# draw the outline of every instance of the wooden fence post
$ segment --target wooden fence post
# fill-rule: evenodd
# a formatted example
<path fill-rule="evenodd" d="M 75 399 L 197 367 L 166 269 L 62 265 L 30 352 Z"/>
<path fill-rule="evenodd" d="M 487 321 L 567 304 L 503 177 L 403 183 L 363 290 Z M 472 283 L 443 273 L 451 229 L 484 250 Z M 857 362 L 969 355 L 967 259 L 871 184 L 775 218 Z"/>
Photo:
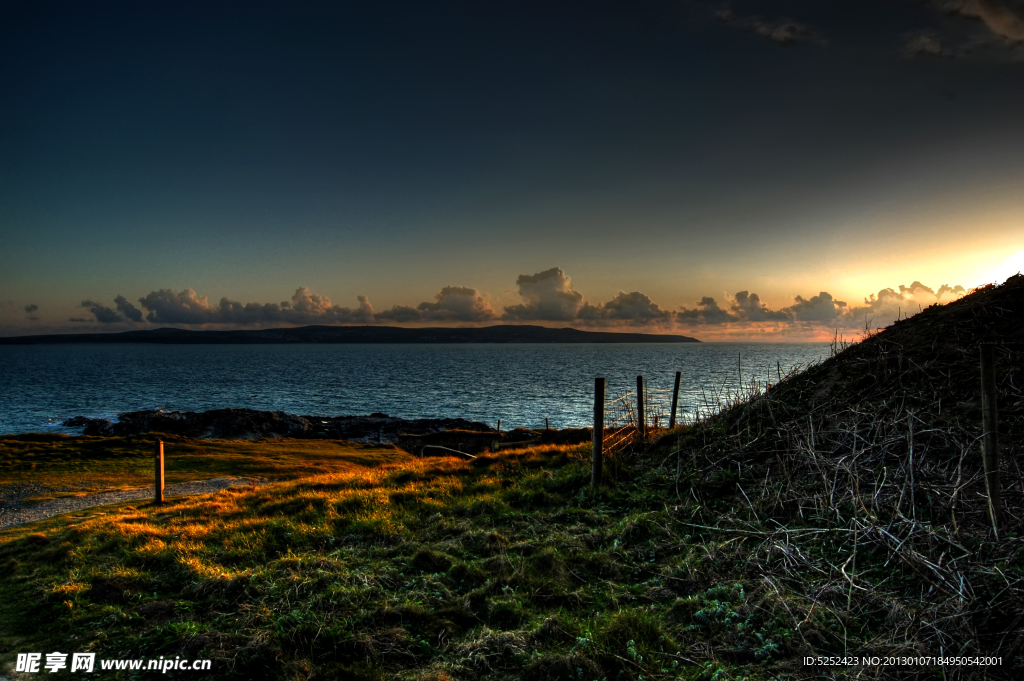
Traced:
<path fill-rule="evenodd" d="M 738 353 L 738 382 L 739 380 L 737 396 L 740 397 L 742 394 L 743 387 L 742 374 L 742 368 L 741 353 Z"/>
<path fill-rule="evenodd" d="M 644 382 L 642 376 L 637 376 L 637 427 L 641 443 L 646 443 L 646 425 L 645 414 L 644 391 Z"/>
<path fill-rule="evenodd" d="M 595 380 L 594 403 L 593 440 L 592 455 L 592 473 L 591 486 L 595 488 L 599 486 L 601 482 L 603 455 L 604 423 L 605 388 L 605 379 L 598 376 Z"/>
<path fill-rule="evenodd" d="M 671 429 L 675 426 L 679 392 L 681 379 L 681 372 L 676 372 L 673 392 L 669 422 L 669 429 Z"/>
<path fill-rule="evenodd" d="M 998 429 L 997 395 L 994 360 L 994 344 L 980 344 L 982 398 L 983 432 L 983 462 L 987 492 L 989 499 L 989 516 L 995 532 L 997 533 L 1002 523 L 1001 510 L 1001 489 L 999 475 Z"/>
<path fill-rule="evenodd" d="M 550 430 L 549 424 L 549 420 L 546 416 L 545 421 L 545 430 Z"/>
<path fill-rule="evenodd" d="M 910 482 L 910 492 L 911 518 L 916 521 L 916 487 L 914 471 L 914 447 L 913 436 L 914 432 L 913 421 L 913 412 L 907 411 L 908 433 L 909 474 Z"/>
<path fill-rule="evenodd" d="M 154 502 L 157 504 L 162 504 L 164 500 L 164 444 L 162 440 L 158 440 L 155 449 L 155 491 Z"/>

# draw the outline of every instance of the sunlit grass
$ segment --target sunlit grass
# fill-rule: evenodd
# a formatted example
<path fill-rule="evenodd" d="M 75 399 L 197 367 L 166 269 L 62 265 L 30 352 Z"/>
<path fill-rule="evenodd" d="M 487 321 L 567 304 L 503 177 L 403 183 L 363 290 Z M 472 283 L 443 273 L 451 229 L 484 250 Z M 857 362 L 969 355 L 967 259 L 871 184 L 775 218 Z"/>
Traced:
<path fill-rule="evenodd" d="M 200 440 L 171 435 L 150 434 L 133 437 L 77 437 L 32 434 L 0 437 L 0 473 L 4 484 L 33 484 L 50 489 L 22 501 L 33 502 L 110 490 L 152 485 L 155 443 L 159 438 L 165 442 L 165 484 L 227 476 L 290 479 L 344 471 L 409 459 L 410 455 L 389 445 L 366 445 L 344 441 L 293 439 L 250 441 L 226 440 Z"/>
<path fill-rule="evenodd" d="M 788 570 L 796 556 L 822 566 L 848 560 L 833 534 L 795 524 L 782 529 L 736 491 L 737 475 L 726 467 L 709 476 L 677 466 L 673 444 L 706 435 L 697 427 L 671 431 L 641 459 L 629 455 L 608 465 L 606 486 L 589 487 L 589 446 L 549 446 L 484 455 L 476 459 L 408 457 L 251 488 L 232 488 L 204 497 L 176 498 L 160 507 L 135 502 L 99 509 L 103 514 L 50 520 L 0 533 L 0 660 L 11 661 L 15 651 L 89 649 L 102 658 L 212 658 L 212 678 L 487 679 L 760 679 L 800 677 L 804 653 L 832 654 L 900 643 L 900 633 L 883 618 L 909 618 L 920 582 L 886 565 L 886 555 L 861 551 L 857 559 L 858 586 L 871 587 L 898 578 L 909 595 L 875 603 L 868 591 L 830 590 L 841 574 Z M 849 615 L 849 599 L 871 618 L 859 622 Z"/>
<path fill-rule="evenodd" d="M 205 655 L 217 660 L 219 676 L 305 677 L 311 671 L 373 679 L 394 673 L 465 673 L 487 676 L 511 665 L 528 665 L 541 679 L 564 667 L 631 669 L 630 655 L 675 651 L 673 637 L 639 597 L 655 574 L 654 565 L 632 566 L 633 559 L 611 545 L 619 535 L 633 537 L 644 520 L 618 521 L 607 511 L 645 501 L 587 487 L 586 447 L 548 447 L 483 456 L 477 459 L 413 458 L 250 489 L 228 489 L 207 497 L 177 498 L 161 507 L 125 503 L 70 525 L 55 519 L 0 533 L 0 564 L 10 576 L 1 583 L 0 614 L 22 638 L 6 637 L 4 649 L 52 649 L 73 636 L 79 649 L 94 649 L 108 656 Z M 615 584 L 632 573 L 637 584 Z"/>

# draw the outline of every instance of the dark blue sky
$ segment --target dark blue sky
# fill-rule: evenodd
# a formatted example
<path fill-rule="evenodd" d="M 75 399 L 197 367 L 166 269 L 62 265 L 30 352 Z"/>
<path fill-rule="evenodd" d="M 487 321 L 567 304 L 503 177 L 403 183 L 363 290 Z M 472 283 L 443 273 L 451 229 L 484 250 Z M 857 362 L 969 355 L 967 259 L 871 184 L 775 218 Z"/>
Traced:
<path fill-rule="evenodd" d="M 5 3 L 0 12 L 0 333 L 133 326 L 115 295 L 150 315 L 141 299 L 155 292 L 193 290 L 216 308 L 221 297 L 263 304 L 289 300 L 300 285 L 354 310 L 363 294 L 376 311 L 426 302 L 447 310 L 442 287 L 468 287 L 498 319 L 505 307 L 530 303 L 518 277 L 561 268 L 551 295 L 582 294 L 580 305 L 608 306 L 619 292 L 639 292 L 670 312 L 713 296 L 723 308 L 741 289 L 756 292 L 775 310 L 826 291 L 855 303 L 882 289 L 919 280 L 930 286 L 985 283 L 1008 257 L 1024 249 L 1024 46 L 1010 17 L 1024 17 L 1022 2 L 996 0 L 710 3 L 677 1 L 647 3 L 130 3 Z M 596 315 L 589 323 L 644 324 L 653 316 Z M 167 310 L 153 322 L 185 323 Z M 449 322 L 488 320 L 454 312 Z M 271 324 L 271 317 L 245 317 L 244 323 Z M 537 313 L 537 319 L 572 321 L 569 317 Z M 213 314 L 207 323 L 239 323 Z"/>

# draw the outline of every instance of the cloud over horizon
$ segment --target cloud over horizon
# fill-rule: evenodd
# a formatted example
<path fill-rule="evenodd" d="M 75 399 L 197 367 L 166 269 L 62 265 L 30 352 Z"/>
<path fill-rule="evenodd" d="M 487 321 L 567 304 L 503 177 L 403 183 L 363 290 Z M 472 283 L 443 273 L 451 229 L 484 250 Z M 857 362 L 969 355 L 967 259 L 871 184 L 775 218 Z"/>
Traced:
<path fill-rule="evenodd" d="M 216 306 L 210 305 L 207 297 L 198 295 L 193 289 L 187 289 L 177 293 L 170 289 L 155 291 L 138 300 L 149 312 L 145 319 L 152 323 L 187 324 L 234 324 L 248 326 L 270 323 L 303 324 L 358 323 L 373 323 L 374 312 L 367 298 L 361 295 L 356 297 L 360 305 L 354 309 L 332 304 L 327 296 L 313 293 L 306 287 L 299 287 L 290 301 L 278 303 L 242 303 L 223 297 Z"/>
<path fill-rule="evenodd" d="M 457 286 L 446 286 L 436 294 L 434 302 L 424 302 L 415 307 L 395 305 L 389 310 L 376 313 L 375 319 L 379 321 L 390 321 L 402 323 L 430 321 L 453 322 L 482 322 L 495 319 L 496 315 L 489 304 L 476 288 Z"/>
<path fill-rule="evenodd" d="M 728 309 L 722 308 L 713 297 L 703 297 L 692 310 L 682 306 L 675 316 L 680 323 L 686 325 L 721 325 L 733 323 L 750 323 L 773 322 L 794 325 L 799 324 L 823 326 L 829 328 L 854 329 L 871 328 L 871 324 L 886 325 L 912 312 L 915 305 L 920 309 L 931 304 L 947 302 L 964 294 L 965 290 L 961 285 L 951 286 L 944 284 L 936 291 L 915 280 L 910 286 L 899 285 L 899 292 L 892 288 L 886 288 L 865 298 L 863 306 L 852 306 L 824 290 L 807 299 L 800 295 L 795 296 L 793 304 L 774 311 L 762 303 L 756 293 L 741 290 L 733 296 Z"/>
<path fill-rule="evenodd" d="M 573 289 L 570 279 L 561 268 L 555 267 L 532 275 L 519 274 L 516 284 L 518 292 L 523 300 L 522 304 L 505 307 L 502 318 L 509 320 L 559 321 L 571 321 L 576 319 L 583 305 L 583 295 Z"/>
<path fill-rule="evenodd" d="M 501 315 L 497 314 L 485 294 L 470 286 L 446 285 L 430 300 L 414 306 L 400 305 L 376 312 L 366 295 L 357 295 L 358 306 L 351 308 L 335 304 L 327 297 L 301 285 L 288 301 L 277 303 L 243 303 L 224 297 L 216 304 L 193 290 L 158 289 L 138 299 L 141 310 L 119 294 L 111 307 L 87 299 L 79 306 L 90 311 L 96 323 L 107 325 L 167 324 L 193 326 L 222 326 L 259 327 L 277 325 L 342 324 L 481 324 L 491 322 L 544 322 L 589 327 L 620 328 L 652 328 L 658 331 L 705 329 L 759 329 L 779 333 L 824 329 L 864 329 L 886 325 L 931 304 L 947 302 L 965 293 L 963 286 L 942 284 L 936 291 L 916 280 L 912 284 L 882 289 L 864 298 L 862 305 L 853 305 L 823 290 L 812 296 L 795 295 L 791 304 L 772 310 L 755 291 L 743 290 L 727 295 L 724 304 L 709 295 L 699 299 L 693 308 L 664 309 L 642 291 L 620 292 L 604 303 L 588 301 L 563 270 L 557 266 L 534 274 L 520 274 L 515 282 L 521 303 L 505 306 Z M 91 320 L 72 317 L 72 322 L 81 323 Z"/>

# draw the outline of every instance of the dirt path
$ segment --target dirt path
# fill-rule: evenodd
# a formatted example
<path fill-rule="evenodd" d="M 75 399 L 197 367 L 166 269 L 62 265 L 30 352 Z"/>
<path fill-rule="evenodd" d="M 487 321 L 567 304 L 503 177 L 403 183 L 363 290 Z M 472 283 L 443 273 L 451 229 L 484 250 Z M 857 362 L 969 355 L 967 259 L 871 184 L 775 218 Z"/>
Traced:
<path fill-rule="evenodd" d="M 0 529 L 26 524 L 61 514 L 131 500 L 152 499 L 154 494 L 153 486 L 94 494 L 78 497 L 66 497 L 27 506 L 20 506 L 20 499 L 38 494 L 42 488 L 30 486 L 11 486 L 7 489 L 0 489 Z M 268 481 L 257 478 L 241 478 L 222 477 L 175 484 L 165 486 L 165 499 L 172 497 L 212 493 L 226 488 L 266 484 Z"/>

